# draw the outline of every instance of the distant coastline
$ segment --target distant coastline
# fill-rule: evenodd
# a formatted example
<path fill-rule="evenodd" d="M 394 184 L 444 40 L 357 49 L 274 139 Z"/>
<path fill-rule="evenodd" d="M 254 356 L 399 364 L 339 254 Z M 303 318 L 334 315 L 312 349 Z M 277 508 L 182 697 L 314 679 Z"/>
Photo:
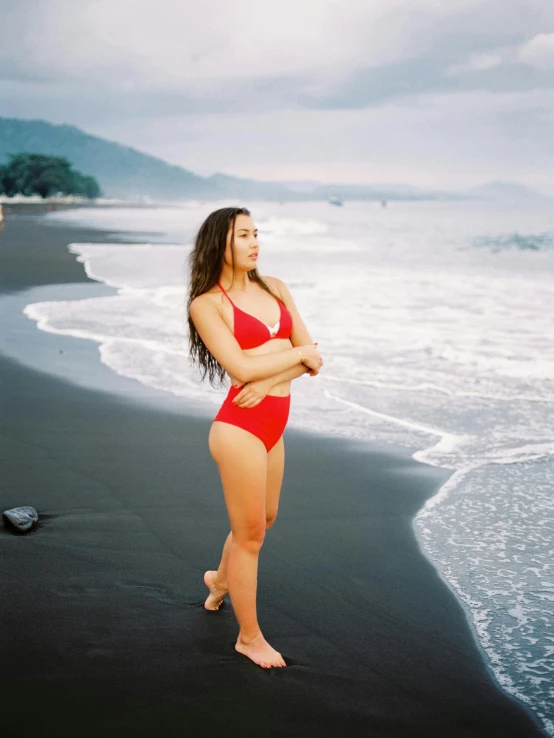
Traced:
<path fill-rule="evenodd" d="M 335 196 L 345 203 L 349 201 L 457 201 L 468 200 L 550 201 L 554 200 L 519 183 L 505 182 L 489 182 L 468 190 L 452 191 L 395 183 L 338 183 L 266 181 L 238 177 L 219 172 L 203 177 L 181 166 L 171 164 L 163 160 L 119 143 L 91 135 L 73 125 L 55 125 L 46 121 L 0 117 L 0 166 L 13 154 L 25 151 L 48 155 L 63 155 L 78 169 L 96 178 L 106 198 L 114 198 L 144 206 L 150 202 L 165 203 L 194 199 L 205 201 L 236 199 L 244 201 L 326 201 Z"/>
<path fill-rule="evenodd" d="M 18 196 L 11 198 L 0 195 L 0 204 L 5 215 L 16 214 L 23 214 L 27 215 L 40 214 L 60 210 L 86 208 L 154 208 L 163 207 L 165 203 L 144 202 L 106 198 L 90 199 L 72 196 L 60 197 L 52 197 L 43 199 L 38 196 L 27 197 L 23 196 Z"/>

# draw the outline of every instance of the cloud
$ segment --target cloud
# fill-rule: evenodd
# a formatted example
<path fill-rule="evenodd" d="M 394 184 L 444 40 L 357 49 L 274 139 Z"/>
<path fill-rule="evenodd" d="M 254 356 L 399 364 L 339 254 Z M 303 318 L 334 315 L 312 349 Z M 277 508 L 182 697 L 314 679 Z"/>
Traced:
<path fill-rule="evenodd" d="M 318 72 L 347 71 L 361 62 L 365 68 L 397 63 L 421 53 L 457 8 L 478 8 L 482 0 L 450 0 L 450 11 L 434 0 L 355 0 L 340 3 L 333 0 L 284 0 L 262 3 L 257 0 L 239 0 L 232 4 L 224 0 L 206 0 L 202 3 L 184 3 L 180 0 L 166 0 L 153 4 L 147 0 L 86 0 L 76 3 L 71 0 L 45 0 L 34 5 L 32 13 L 24 6 L 13 5 L 3 22 L 5 30 L 11 27 L 17 34 L 5 34 L 14 42 L 4 47 L 3 59 L 25 56 L 24 65 L 38 69 L 46 64 L 53 72 L 70 77 L 82 71 L 90 76 L 103 75 L 107 65 L 117 74 L 134 71 L 136 85 L 190 83 L 204 80 L 313 75 Z M 24 47 L 17 53 L 22 38 Z"/>
<path fill-rule="evenodd" d="M 494 51 L 471 54 L 468 60 L 461 64 L 455 64 L 447 69 L 447 75 L 456 76 L 485 71 L 503 66 L 508 68 L 509 73 L 516 77 L 515 71 L 518 65 L 525 65 L 541 72 L 547 72 L 554 69 L 554 33 L 540 33 L 520 44 L 495 49 Z M 554 86 L 554 77 L 550 75 L 542 77 L 547 86 Z M 542 79 L 539 75 L 533 79 Z"/>
<path fill-rule="evenodd" d="M 222 169 L 238 174 L 261 173 L 265 166 L 292 176 L 362 178 L 453 179 L 519 171 L 524 177 L 553 165 L 543 153 L 552 149 L 552 91 L 554 87 L 554 1 L 546 0 L 420 0 L 236 0 L 205 0 L 201 3 L 182 0 L 43 0 L 27 3 L 3 0 L 0 30 L 0 115 L 37 118 L 78 125 L 89 131 L 142 148 L 205 174 Z"/>
<path fill-rule="evenodd" d="M 516 52 L 515 47 L 502 50 L 497 50 L 492 52 L 488 52 L 471 54 L 469 58 L 465 63 L 453 65 L 446 70 L 446 75 L 453 76 L 468 73 L 479 72 L 492 69 L 512 60 Z"/>
<path fill-rule="evenodd" d="M 550 182 L 553 157 L 545 154 L 544 139 L 550 135 L 550 112 L 554 106 L 554 92 L 540 92 L 494 94 L 484 91 L 469 91 L 464 93 L 426 94 L 410 99 L 392 100 L 376 108 L 322 111 L 297 109 L 238 116 L 231 114 L 174 116 L 153 121 L 133 120 L 126 132 L 129 141 L 163 158 L 179 157 L 176 161 L 204 175 L 219 171 L 262 179 L 315 179 L 331 182 L 403 182 L 434 187 L 462 187 L 500 178 Z M 103 131 L 112 136 L 114 128 Z"/>
<path fill-rule="evenodd" d="M 195 110 L 249 110 L 258 105 L 270 110 L 291 107 L 364 107 L 416 92 L 457 89 L 463 76 L 462 88 L 488 86 L 487 78 L 476 78 L 474 72 L 486 72 L 502 65 L 502 47 L 517 47 L 537 38 L 523 53 L 524 59 L 546 57 L 539 43 L 541 33 L 554 27 L 554 4 L 547 0 L 515 0 L 507 10 L 504 0 L 372 0 L 371 4 L 364 0 L 283 0 L 261 3 L 257 0 L 206 0 L 202 3 L 163 0 L 153 5 L 150 0 L 43 0 L 33 5 L 8 3 L 0 32 L 0 80 L 23 83 L 42 82 L 54 91 L 65 84 L 72 95 L 85 83 L 80 96 L 90 95 L 108 113 L 127 104 L 134 114 L 137 97 L 185 112 Z M 543 70 L 537 62 L 524 83 L 533 85 L 532 72 Z M 181 100 L 168 104 L 163 97 L 177 96 Z M 500 85 L 503 90 L 510 85 L 507 76 Z M 538 76 L 534 82 L 541 87 L 545 81 Z M 490 88 L 499 85 L 493 75 Z M 21 96 L 30 91 L 22 84 Z"/>
<path fill-rule="evenodd" d="M 520 61 L 541 70 L 550 70 L 554 69 L 554 33 L 540 33 L 520 47 L 518 57 Z"/>

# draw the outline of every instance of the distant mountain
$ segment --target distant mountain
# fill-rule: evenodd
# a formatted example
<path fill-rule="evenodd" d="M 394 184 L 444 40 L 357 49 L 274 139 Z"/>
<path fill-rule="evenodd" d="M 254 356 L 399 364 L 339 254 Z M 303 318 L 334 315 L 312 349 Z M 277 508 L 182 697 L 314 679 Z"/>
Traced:
<path fill-rule="evenodd" d="M 250 179 L 242 179 L 222 174 L 215 174 L 207 179 L 214 183 L 221 192 L 228 196 L 240 196 L 253 199 L 286 200 L 327 200 L 338 195 L 343 200 L 399 200 L 459 199 L 459 195 L 447 192 L 426 190 L 408 185 L 384 184 L 323 184 L 316 181 L 307 181 L 267 182 Z"/>
<path fill-rule="evenodd" d="M 211 197 L 215 196 L 214 187 L 203 178 L 180 167 L 172 166 L 161 160 L 131 148 L 88 134 L 73 126 L 67 125 L 54 125 L 44 121 L 0 118 L 0 163 L 4 162 L 10 153 L 29 152 L 66 157 L 79 171 L 96 177 L 106 196 L 128 199 L 139 199 L 144 196 L 160 199 L 176 199 L 188 197 Z"/>
<path fill-rule="evenodd" d="M 351 200 L 407 200 L 411 201 L 420 200 L 457 200 L 461 198 L 458 194 L 439 190 L 428 190 L 408 185 L 386 184 L 320 184 L 311 192 L 311 199 L 323 200 L 338 196 L 342 201 Z"/>
<path fill-rule="evenodd" d="M 552 202 L 552 198 L 537 192 L 521 184 L 508 182 L 493 181 L 478 187 L 473 188 L 468 191 L 468 195 L 475 198 L 499 201 L 535 201 Z"/>
<path fill-rule="evenodd" d="M 244 178 L 240 178 L 220 173 L 217 173 L 207 178 L 206 182 L 211 184 L 218 193 L 220 197 L 237 197 L 246 199 L 261 200 L 284 200 L 299 199 L 296 193 L 283 184 L 278 182 L 268 182 Z"/>
<path fill-rule="evenodd" d="M 424 189 L 402 184 L 323 184 L 313 181 L 281 182 L 261 181 L 218 173 L 208 177 L 202 177 L 180 166 L 173 166 L 162 160 L 121 144 L 88 134 L 73 125 L 56 125 L 40 120 L 26 120 L 0 117 L 0 164 L 4 163 L 10 154 L 25 152 L 66 157 L 76 169 L 97 179 L 105 196 L 130 200 L 139 200 L 145 197 L 164 201 L 190 198 L 208 200 L 236 198 L 239 204 L 257 200 L 327 200 L 335 196 L 346 202 L 350 200 L 456 200 L 469 198 L 527 200 L 531 198 L 551 200 L 519 184 L 493 182 L 463 193 Z"/>
<path fill-rule="evenodd" d="M 326 196 L 332 197 L 339 193 L 345 198 L 355 200 L 361 199 L 365 200 L 369 199 L 376 200 L 389 199 L 393 200 L 402 199 L 410 200 L 423 198 L 427 200 L 443 197 L 460 197 L 451 193 L 437 190 L 427 190 L 411 185 L 391 183 L 381 184 L 325 184 L 311 180 L 293 180 L 282 183 L 292 190 L 312 195 L 317 192 L 324 200 Z"/>
<path fill-rule="evenodd" d="M 435 199 L 452 196 L 448 193 L 439 194 L 403 185 L 375 185 L 321 184 L 316 182 L 288 183 L 271 182 L 235 177 L 220 173 L 205 178 L 179 166 L 173 166 L 162 160 L 121 144 L 88 134 L 73 125 L 56 125 L 40 120 L 0 118 L 0 163 L 4 163 L 10 154 L 27 152 L 66 157 L 76 169 L 97 179 L 106 197 L 139 200 L 146 197 L 156 200 L 177 200 L 189 198 L 209 200 L 235 198 L 245 201 L 260 200 L 325 200 L 337 195 L 343 200 L 408 199 Z"/>
<path fill-rule="evenodd" d="M 308 193 L 313 191 L 317 187 L 322 183 L 312 180 L 291 180 L 282 182 L 283 185 L 287 187 L 291 190 L 295 192 Z"/>
<path fill-rule="evenodd" d="M 160 159 L 143 153 L 135 149 L 88 134 L 74 126 L 66 125 L 56 125 L 43 121 L 0 118 L 0 163 L 4 163 L 10 154 L 29 152 L 66 157 L 76 169 L 96 177 L 106 197 L 139 200 L 146 197 L 156 200 L 178 200 L 188 198 L 198 198 L 207 200 L 234 197 L 253 199 L 292 199 L 296 195 L 285 186 L 275 182 L 261 182 L 218 174 L 205 178 L 181 167 L 171 165 Z"/>
<path fill-rule="evenodd" d="M 380 184 L 339 184 L 335 183 L 325 184 L 311 180 L 299 181 L 286 181 L 281 183 L 293 191 L 311 199 L 328 199 L 338 195 L 344 200 L 386 200 L 453 199 L 460 199 L 460 194 L 436 190 L 425 190 L 421 188 L 409 185 L 392 183 Z"/>

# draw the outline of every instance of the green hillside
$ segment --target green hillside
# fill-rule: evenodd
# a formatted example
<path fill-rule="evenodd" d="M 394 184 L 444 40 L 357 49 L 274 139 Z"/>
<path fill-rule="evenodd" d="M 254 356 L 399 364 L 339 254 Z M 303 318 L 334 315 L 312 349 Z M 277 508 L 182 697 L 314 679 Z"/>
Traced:
<path fill-rule="evenodd" d="M 76 169 L 88 173 L 97 179 L 105 196 L 132 199 L 148 196 L 157 199 L 179 199 L 188 197 L 212 199 L 221 195 L 215 183 L 177 166 L 172 166 L 157 158 L 144 154 L 137 150 L 88 134 L 73 126 L 67 125 L 54 125 L 44 121 L 0 118 L 0 164 L 6 163 L 10 154 L 27 152 L 66 157 Z"/>

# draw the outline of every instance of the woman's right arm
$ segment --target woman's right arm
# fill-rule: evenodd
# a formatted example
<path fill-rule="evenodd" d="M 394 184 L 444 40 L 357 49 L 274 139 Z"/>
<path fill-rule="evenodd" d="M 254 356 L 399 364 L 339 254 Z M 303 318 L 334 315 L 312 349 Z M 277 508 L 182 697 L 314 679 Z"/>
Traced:
<path fill-rule="evenodd" d="M 280 352 L 253 356 L 245 354 L 217 309 L 211 301 L 199 296 L 193 300 L 190 306 L 190 316 L 202 341 L 210 353 L 225 369 L 232 376 L 242 383 L 250 382 L 272 376 L 302 363 L 316 360 L 319 355 L 314 345 L 296 347 Z"/>

